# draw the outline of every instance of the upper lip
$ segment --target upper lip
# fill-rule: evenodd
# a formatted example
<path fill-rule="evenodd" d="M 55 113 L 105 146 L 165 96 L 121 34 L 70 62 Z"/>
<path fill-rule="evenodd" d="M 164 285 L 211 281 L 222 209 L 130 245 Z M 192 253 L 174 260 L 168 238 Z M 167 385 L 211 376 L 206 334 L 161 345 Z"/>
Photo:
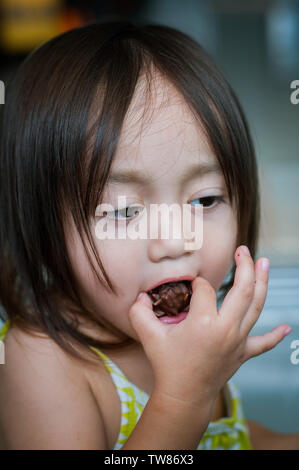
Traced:
<path fill-rule="evenodd" d="M 185 275 L 185 276 L 176 277 L 168 278 L 162 280 L 153 285 L 148 289 L 145 291 L 148 292 L 165 283 L 172 282 L 177 282 L 187 280 L 192 282 L 195 278 L 196 276 L 189 275 Z"/>

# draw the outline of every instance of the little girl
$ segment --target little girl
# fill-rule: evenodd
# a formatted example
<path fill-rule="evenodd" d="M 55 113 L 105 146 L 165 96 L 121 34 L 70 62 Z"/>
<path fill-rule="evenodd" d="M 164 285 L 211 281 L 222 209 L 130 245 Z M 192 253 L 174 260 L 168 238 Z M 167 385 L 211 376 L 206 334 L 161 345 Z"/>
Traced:
<path fill-rule="evenodd" d="M 86 25 L 69 31 L 45 43 L 28 56 L 7 88 L 1 131 L 1 158 L 0 299 L 7 316 L 0 337 L 5 343 L 5 364 L 0 367 L 0 448 L 11 449 L 214 449 L 299 448 L 299 434 L 282 435 L 245 420 L 239 391 L 230 379 L 244 362 L 275 347 L 291 329 L 284 324 L 261 336 L 248 336 L 263 308 L 267 291 L 269 263 L 266 258 L 254 259 L 258 237 L 259 202 L 256 160 L 247 123 L 235 94 L 212 60 L 197 42 L 178 30 L 160 25 L 137 25 L 124 21 L 109 20 Z M 202 213 L 203 243 L 200 249 L 186 251 L 184 237 L 130 239 L 123 236 L 130 223 L 144 220 L 150 204 L 192 205 L 193 222 Z M 176 315 L 157 316 L 148 291 L 171 281 L 189 283 L 192 293 L 189 309 Z M 115 221 L 118 237 L 100 239 L 95 234 L 96 224 L 104 218 Z M 96 210 L 100 204 L 110 204 L 113 210 L 99 216 Z M 126 196 L 126 205 L 118 207 L 119 196 Z"/>

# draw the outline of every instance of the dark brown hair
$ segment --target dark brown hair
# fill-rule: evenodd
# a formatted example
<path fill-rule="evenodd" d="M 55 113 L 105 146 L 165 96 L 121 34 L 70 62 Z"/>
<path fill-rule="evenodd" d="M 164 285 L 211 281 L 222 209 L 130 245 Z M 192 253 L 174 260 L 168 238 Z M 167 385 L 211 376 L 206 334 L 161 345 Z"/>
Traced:
<path fill-rule="evenodd" d="M 21 65 L 14 79 L 8 84 L 1 124 L 0 196 L 0 300 L 10 322 L 30 332 L 39 331 L 46 333 L 70 354 L 80 359 L 80 354 L 70 345 L 73 339 L 77 345 L 114 348 L 131 344 L 133 339 L 126 337 L 112 325 L 88 310 L 82 303 L 67 253 L 63 223 L 71 212 L 81 237 L 86 234 L 106 282 L 103 281 L 93 266 L 93 270 L 104 287 L 116 294 L 116 289 L 109 279 L 98 256 L 90 231 L 89 222 L 101 198 L 116 149 L 124 120 L 141 73 L 145 73 L 149 89 L 154 69 L 171 83 L 182 96 L 205 133 L 223 171 L 231 204 L 235 204 L 238 223 L 237 245 L 246 244 L 255 258 L 259 221 L 259 194 L 256 158 L 247 122 L 236 95 L 212 59 L 197 42 L 179 30 L 164 25 L 135 23 L 127 20 L 108 19 L 79 27 L 53 38 L 32 52 Z M 88 320 L 111 330 L 124 342 L 110 344 L 98 341 L 78 331 L 76 319 Z M 234 263 L 229 277 L 218 292 L 222 301 L 233 282 L 236 267 Z M 90 127 L 91 110 L 96 104 L 98 112 L 97 118 Z M 61 314 L 62 301 L 72 314 L 69 319 Z M 92 151 L 87 159 L 87 148 Z"/>

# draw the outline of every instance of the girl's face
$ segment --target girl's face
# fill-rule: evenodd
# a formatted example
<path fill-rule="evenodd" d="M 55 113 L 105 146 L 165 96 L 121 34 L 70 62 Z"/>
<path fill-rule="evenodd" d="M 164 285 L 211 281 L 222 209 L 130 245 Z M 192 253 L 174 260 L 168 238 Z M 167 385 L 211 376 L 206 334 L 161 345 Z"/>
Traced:
<path fill-rule="evenodd" d="M 207 144 L 205 137 L 183 100 L 173 87 L 161 81 L 156 85 L 156 92 L 150 107 L 151 115 L 150 122 L 143 123 L 141 117 L 144 110 L 144 99 L 141 87 L 137 89 L 125 121 L 117 151 L 112 165 L 111 174 L 132 171 L 142 174 L 148 178 L 148 182 L 144 183 L 117 178 L 111 180 L 104 192 L 103 203 L 110 203 L 116 211 L 113 216 L 117 219 L 126 217 L 128 221 L 132 220 L 134 211 L 117 211 L 118 196 L 126 196 L 127 205 L 132 204 L 146 208 L 148 213 L 150 204 L 190 204 L 194 205 L 203 204 L 203 243 L 201 249 L 185 252 L 184 245 L 186 241 L 183 237 L 179 239 L 161 237 L 154 239 L 113 239 L 99 240 L 95 234 L 96 217 L 91 228 L 100 258 L 109 277 L 119 290 L 118 297 L 104 289 L 93 274 L 78 233 L 73 226 L 68 226 L 67 246 L 73 269 L 81 287 L 80 293 L 87 305 L 118 328 L 125 334 L 139 341 L 135 331 L 130 324 L 128 313 L 137 296 L 143 290 L 147 290 L 162 279 L 187 275 L 205 277 L 217 292 L 231 264 L 236 246 L 237 226 L 235 213 L 229 202 L 224 178 L 220 170 L 202 175 L 193 172 L 189 178 L 184 180 L 183 177 L 194 164 L 209 163 L 219 165 L 215 156 Z M 222 196 L 224 202 L 211 198 L 204 200 L 209 196 Z M 112 339 L 113 335 L 98 338 Z"/>

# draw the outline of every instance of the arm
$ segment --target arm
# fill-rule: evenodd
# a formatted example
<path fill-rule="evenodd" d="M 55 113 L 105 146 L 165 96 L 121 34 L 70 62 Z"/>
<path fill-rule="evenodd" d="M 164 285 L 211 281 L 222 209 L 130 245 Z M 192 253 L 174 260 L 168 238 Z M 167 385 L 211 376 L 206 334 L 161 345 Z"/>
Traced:
<path fill-rule="evenodd" d="M 150 449 L 161 450 L 188 449 L 195 451 L 211 419 L 211 415 L 214 403 L 209 400 L 203 400 L 202 406 L 195 406 L 183 401 L 180 401 L 169 396 L 154 390 L 148 402 L 133 431 L 121 449 L 122 450 Z"/>
<path fill-rule="evenodd" d="M 254 421 L 248 420 L 247 421 L 250 433 L 250 439 L 254 450 L 299 450 L 299 433 L 285 434 L 287 433 L 278 433 Z"/>

